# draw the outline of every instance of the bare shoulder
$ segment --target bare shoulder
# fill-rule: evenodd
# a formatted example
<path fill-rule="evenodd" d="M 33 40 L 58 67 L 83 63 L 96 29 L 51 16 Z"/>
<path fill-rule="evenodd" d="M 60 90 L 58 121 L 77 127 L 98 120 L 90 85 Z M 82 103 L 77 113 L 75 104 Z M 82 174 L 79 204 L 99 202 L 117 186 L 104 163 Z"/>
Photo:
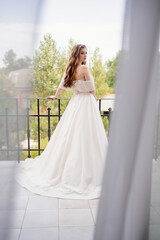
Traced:
<path fill-rule="evenodd" d="M 81 74 L 82 72 L 85 76 L 85 74 L 89 74 L 89 68 L 85 65 L 81 65 L 80 68 Z"/>
<path fill-rule="evenodd" d="M 82 65 L 81 68 L 82 71 L 85 79 L 86 81 L 89 80 L 90 80 L 89 70 L 87 66 L 86 65 Z"/>
<path fill-rule="evenodd" d="M 81 65 L 80 68 L 82 71 L 89 71 L 88 67 L 85 65 Z"/>

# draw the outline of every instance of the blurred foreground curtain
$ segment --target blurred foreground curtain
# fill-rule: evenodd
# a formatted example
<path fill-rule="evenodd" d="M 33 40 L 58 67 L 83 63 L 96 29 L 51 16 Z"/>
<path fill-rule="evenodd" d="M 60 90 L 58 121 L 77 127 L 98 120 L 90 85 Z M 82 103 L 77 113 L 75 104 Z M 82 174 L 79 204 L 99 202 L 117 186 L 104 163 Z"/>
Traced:
<path fill-rule="evenodd" d="M 103 184 L 98 212 L 97 221 L 94 240 L 148 240 L 151 181 L 152 161 L 154 132 L 155 118 L 157 107 L 159 90 L 158 67 L 159 21 L 160 22 L 160 0 L 128 0 L 126 3 L 122 49 L 120 55 L 116 91 L 116 97 L 115 110 L 112 117 L 109 146 L 104 173 Z"/>
<path fill-rule="evenodd" d="M 0 201 L 1 205 L 0 214 L 0 239 L 5 240 L 18 239 L 18 231 L 15 230 L 20 228 L 19 221 L 23 215 L 23 211 L 12 211 L 18 208 L 16 195 L 19 189 L 15 183 L 14 178 L 14 166 L 15 160 L 20 160 L 21 151 L 19 150 L 22 142 L 25 138 L 26 120 L 22 114 L 26 114 L 26 102 L 24 101 L 24 97 L 28 97 L 32 90 L 31 82 L 32 78 L 32 58 L 34 54 L 35 45 L 37 40 L 39 20 L 43 3 L 43 0 L 29 0 L 25 1 L 19 0 L 2 0 L 0 3 L 0 31 L 1 35 L 0 42 L 0 194 L 1 192 Z"/>
<path fill-rule="evenodd" d="M 20 149 L 25 138 L 24 130 L 26 129 L 26 119 L 20 115 L 26 115 L 27 102 L 26 98 L 30 97 L 32 93 L 32 62 L 37 41 L 37 37 L 39 36 L 41 8 L 43 4 L 43 0 L 29 0 L 25 1 L 17 0 L 6 0 L 4 1 L 0 1 L 0 31 L 1 35 L 0 42 L 0 161 L 16 160 L 20 161 L 22 153 L 19 149 Z M 0 168 L 3 167 L 1 163 Z"/>

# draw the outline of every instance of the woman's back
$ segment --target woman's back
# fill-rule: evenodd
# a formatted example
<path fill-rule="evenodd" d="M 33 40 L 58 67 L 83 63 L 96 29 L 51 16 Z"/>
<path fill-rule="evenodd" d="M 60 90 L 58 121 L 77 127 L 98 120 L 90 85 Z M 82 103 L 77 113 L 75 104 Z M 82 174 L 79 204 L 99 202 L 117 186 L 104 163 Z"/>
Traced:
<path fill-rule="evenodd" d="M 75 79 L 76 80 L 84 79 L 84 70 L 83 65 L 79 66 L 78 66 L 76 70 Z"/>
<path fill-rule="evenodd" d="M 75 75 L 75 80 L 78 80 L 83 79 L 87 81 L 88 80 L 90 80 L 90 77 L 88 67 L 85 65 L 81 65 L 77 67 Z"/>

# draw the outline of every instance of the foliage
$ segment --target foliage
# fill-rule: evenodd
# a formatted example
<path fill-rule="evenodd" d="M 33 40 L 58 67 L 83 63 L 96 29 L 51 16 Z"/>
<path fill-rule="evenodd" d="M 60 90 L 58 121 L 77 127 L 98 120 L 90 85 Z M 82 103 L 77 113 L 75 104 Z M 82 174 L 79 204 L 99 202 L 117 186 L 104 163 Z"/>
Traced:
<path fill-rule="evenodd" d="M 41 96 L 42 97 L 46 97 L 46 93 L 47 95 L 51 94 L 54 94 L 57 88 L 57 82 L 59 78 L 58 70 L 57 65 L 59 57 L 59 55 L 58 51 L 56 47 L 56 43 L 55 42 L 50 34 L 46 34 L 48 35 L 44 35 L 44 40 L 40 42 L 40 46 L 38 50 L 36 50 L 34 59 L 33 60 L 33 88 L 34 96 L 37 97 Z"/>
<path fill-rule="evenodd" d="M 31 67 L 31 59 L 27 56 L 26 56 L 23 58 L 21 58 L 17 59 L 16 57 L 16 53 L 11 49 L 9 50 L 5 53 L 3 61 L 5 65 L 5 72 L 9 72 L 20 69 L 24 68 L 28 68 Z"/>
<path fill-rule="evenodd" d="M 96 48 L 91 59 L 90 64 L 90 70 L 95 81 L 95 85 L 96 93 L 97 97 L 104 97 L 108 90 L 108 86 L 105 81 L 106 79 L 106 74 L 105 67 L 102 62 L 102 56 L 101 56 L 99 48 Z"/>
<path fill-rule="evenodd" d="M 116 77 L 117 73 L 117 67 L 118 63 L 119 53 L 118 53 L 115 58 L 111 59 L 113 60 L 109 60 L 105 63 L 106 69 L 106 82 L 109 88 L 109 92 L 113 93 L 115 88 Z"/>
<path fill-rule="evenodd" d="M 106 135 L 108 135 L 108 123 L 109 125 L 108 118 L 106 117 L 102 117 L 103 124 L 105 129 Z"/>
<path fill-rule="evenodd" d="M 45 148 L 48 143 L 48 138 L 47 137 L 43 139 L 42 137 L 41 144 L 41 149 L 45 149 Z M 21 155 L 21 159 L 24 160 L 27 158 L 28 158 L 28 152 L 27 151 L 23 151 Z M 30 152 L 31 158 L 36 158 L 34 157 L 38 156 L 38 151 L 32 151 Z"/>
<path fill-rule="evenodd" d="M 59 49 L 58 51 L 56 46 L 56 42 L 53 40 L 51 35 L 50 34 L 46 34 L 45 36 L 44 34 L 44 39 L 40 43 L 39 49 L 36 52 L 33 61 L 33 87 L 34 97 L 46 97 L 49 95 L 55 95 L 55 94 L 60 82 L 66 67 L 67 61 L 67 54 L 65 50 L 63 50 L 61 54 Z M 73 95 L 70 93 L 65 92 L 61 94 L 61 97 L 70 97 Z M 49 104 L 49 106 L 52 104 L 45 102 L 47 101 L 43 101 L 42 103 L 45 109 L 46 109 Z"/>
<path fill-rule="evenodd" d="M 69 58 L 70 54 L 73 47 L 73 46 L 77 44 L 77 42 L 76 42 L 71 38 L 70 38 L 68 43 L 67 56 L 67 61 Z"/>

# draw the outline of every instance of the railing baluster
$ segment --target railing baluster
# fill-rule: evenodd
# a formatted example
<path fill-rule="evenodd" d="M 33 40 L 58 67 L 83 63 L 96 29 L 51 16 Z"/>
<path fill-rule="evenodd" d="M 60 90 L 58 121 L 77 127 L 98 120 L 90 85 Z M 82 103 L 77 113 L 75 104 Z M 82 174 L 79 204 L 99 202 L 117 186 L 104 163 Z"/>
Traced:
<path fill-rule="evenodd" d="M 50 136 L 51 132 L 50 127 L 50 112 L 51 108 L 49 108 L 51 107 L 47 108 L 48 112 L 48 140 L 50 140 Z"/>
<path fill-rule="evenodd" d="M 16 120 L 17 125 L 16 123 L 17 127 L 17 148 L 18 160 L 18 164 L 20 161 L 20 157 L 19 144 L 19 118 L 18 113 L 19 115 L 18 106 L 18 99 L 16 99 L 16 114 L 17 122 Z"/>
<path fill-rule="evenodd" d="M 60 108 L 60 99 L 58 99 L 58 117 L 60 121 L 60 116 L 61 118 L 60 113 L 61 109 Z"/>
<path fill-rule="evenodd" d="M 99 110 L 101 114 L 101 99 L 99 99 Z"/>
<path fill-rule="evenodd" d="M 108 135 L 109 137 L 110 124 L 111 118 L 112 108 L 109 108 L 108 111 Z"/>
<path fill-rule="evenodd" d="M 30 152 L 30 133 L 29 120 L 29 106 L 27 109 L 27 132 L 28 146 L 28 158 L 30 158 L 31 157 Z"/>
<path fill-rule="evenodd" d="M 9 147 L 9 140 L 8 127 L 8 109 L 6 106 L 5 111 L 6 125 L 6 137 L 7 151 L 7 159 L 9 159 L 9 149 L 8 151 Z"/>
<path fill-rule="evenodd" d="M 40 156 L 40 112 L 39 109 L 40 111 L 39 106 L 39 99 L 37 99 L 37 103 L 38 117 L 38 153 Z"/>

